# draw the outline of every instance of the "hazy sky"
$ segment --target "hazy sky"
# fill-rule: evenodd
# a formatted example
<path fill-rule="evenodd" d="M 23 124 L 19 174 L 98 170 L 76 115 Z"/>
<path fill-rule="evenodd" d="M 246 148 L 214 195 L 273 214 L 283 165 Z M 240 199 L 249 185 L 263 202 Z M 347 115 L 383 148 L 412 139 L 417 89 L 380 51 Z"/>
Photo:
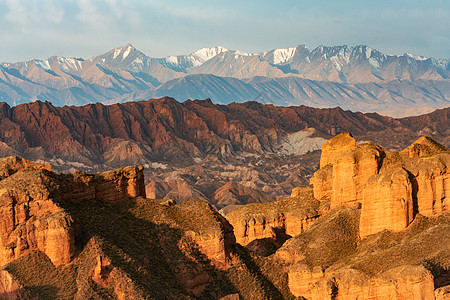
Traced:
<path fill-rule="evenodd" d="M 163 1 L 131 0 L 0 0 L 0 62 L 11 62 L 35 58 L 44 59 L 53 55 L 86 58 L 101 54 L 115 47 L 131 43 L 148 56 L 157 57 L 189 53 L 200 48 L 218 45 L 247 52 L 258 52 L 303 44 L 312 49 L 319 45 L 368 45 L 387 54 L 401 54 L 408 52 L 419 55 L 446 58 L 450 58 L 450 0 L 277 0 L 239 1 L 231 0 L 221 1 L 167 0 Z"/>

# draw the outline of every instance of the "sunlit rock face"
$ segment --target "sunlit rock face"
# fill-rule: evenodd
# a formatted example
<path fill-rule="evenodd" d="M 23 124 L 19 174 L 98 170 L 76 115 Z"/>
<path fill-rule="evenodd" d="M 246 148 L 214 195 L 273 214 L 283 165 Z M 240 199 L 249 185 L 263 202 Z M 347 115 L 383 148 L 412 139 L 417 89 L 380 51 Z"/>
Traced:
<path fill-rule="evenodd" d="M 4 179 L 0 181 L 0 213 L 1 217 L 0 238 L 0 264 L 5 264 L 33 250 L 39 250 L 45 253 L 55 265 L 68 264 L 73 260 L 76 254 L 75 239 L 76 228 L 72 216 L 65 211 L 60 204 L 61 201 L 76 201 L 80 199 L 95 199 L 108 202 L 118 202 L 130 197 L 145 197 L 145 187 L 142 167 L 127 167 L 112 171 L 90 175 L 79 173 L 72 175 L 59 177 L 49 171 L 50 166 L 38 164 L 16 157 L 8 157 L 0 160 L 0 166 Z"/>
<path fill-rule="evenodd" d="M 360 234 L 361 238 L 386 229 L 397 231 L 405 229 L 412 221 L 415 214 L 419 213 L 425 216 L 433 216 L 449 210 L 450 184 L 448 169 L 450 162 L 450 154 L 446 148 L 428 137 L 421 137 L 410 146 L 398 153 L 388 151 L 376 145 L 368 143 L 356 146 L 355 139 L 348 133 L 342 133 L 329 140 L 322 148 L 321 167 L 314 175 L 310 181 L 313 186 L 314 197 L 320 201 L 330 200 L 330 208 L 357 203 L 362 203 L 361 213 Z"/>
<path fill-rule="evenodd" d="M 364 144 L 356 146 L 355 140 L 350 133 L 345 132 L 336 136 L 327 142 L 322 148 L 322 153 L 319 171 L 315 173 L 310 182 L 314 187 L 314 194 L 317 199 L 331 199 L 331 209 L 342 204 L 351 204 L 355 202 L 362 202 L 363 188 L 369 177 L 378 173 L 382 163 L 383 158 L 385 154 L 383 149 L 373 144 Z"/>

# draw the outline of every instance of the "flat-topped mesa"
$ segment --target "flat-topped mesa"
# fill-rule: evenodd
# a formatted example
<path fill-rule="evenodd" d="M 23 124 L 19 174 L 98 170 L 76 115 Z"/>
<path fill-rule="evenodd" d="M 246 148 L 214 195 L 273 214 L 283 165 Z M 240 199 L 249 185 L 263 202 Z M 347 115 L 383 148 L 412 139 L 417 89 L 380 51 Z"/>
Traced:
<path fill-rule="evenodd" d="M 362 204 L 360 231 L 361 238 L 386 229 L 397 231 L 405 229 L 412 221 L 415 214 L 419 213 L 426 216 L 433 216 L 449 210 L 450 204 L 450 173 L 448 169 L 450 165 L 450 152 L 443 146 L 426 136 L 420 138 L 411 145 L 398 153 L 387 151 L 376 145 L 368 143 L 355 146 L 353 137 L 348 133 L 342 133 L 328 141 L 322 148 L 321 168 L 315 173 L 310 182 L 313 186 L 314 197 L 319 201 L 330 200 L 330 209 L 340 205 L 352 205 L 358 202 Z"/>

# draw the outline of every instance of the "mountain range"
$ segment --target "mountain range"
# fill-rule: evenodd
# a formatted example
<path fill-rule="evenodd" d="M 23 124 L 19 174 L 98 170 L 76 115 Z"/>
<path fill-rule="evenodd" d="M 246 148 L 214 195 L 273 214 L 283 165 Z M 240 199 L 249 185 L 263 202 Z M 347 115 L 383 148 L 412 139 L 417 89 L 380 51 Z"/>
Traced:
<path fill-rule="evenodd" d="M 317 107 L 339 107 L 367 112 L 375 111 L 393 115 L 408 115 L 448 106 L 450 102 L 450 60 L 423 57 L 410 54 L 396 55 L 387 55 L 367 46 L 340 46 L 330 47 L 320 46 L 310 51 L 305 45 L 251 54 L 218 46 L 201 49 L 187 55 L 171 56 L 163 58 L 151 58 L 129 44 L 111 50 L 104 54 L 87 59 L 78 58 L 52 57 L 47 59 L 13 63 L 0 63 L 0 100 L 12 105 L 39 100 L 50 101 L 55 105 L 80 105 L 99 102 L 108 104 L 168 96 L 179 100 L 211 98 L 213 102 L 223 104 L 253 100 L 285 106 L 294 105 L 305 105 Z"/>

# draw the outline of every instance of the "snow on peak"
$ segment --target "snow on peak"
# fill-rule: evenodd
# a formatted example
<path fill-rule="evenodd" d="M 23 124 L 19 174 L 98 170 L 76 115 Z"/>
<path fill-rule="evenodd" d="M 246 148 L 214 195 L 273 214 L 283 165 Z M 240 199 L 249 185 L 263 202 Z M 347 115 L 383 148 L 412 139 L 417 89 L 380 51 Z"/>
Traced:
<path fill-rule="evenodd" d="M 178 57 L 176 56 L 167 56 L 165 60 L 170 63 L 173 64 L 178 64 Z"/>
<path fill-rule="evenodd" d="M 365 50 L 366 58 L 368 59 L 370 58 L 372 53 L 373 49 L 369 47 L 365 47 L 366 52 Z"/>
<path fill-rule="evenodd" d="M 412 53 L 406 53 L 402 56 L 406 56 L 415 59 L 413 60 L 421 61 L 426 60 L 429 58 L 427 57 L 421 56 L 410 54 Z"/>
<path fill-rule="evenodd" d="M 40 68 L 40 69 L 47 70 L 51 70 L 51 66 L 50 65 L 49 60 L 35 60 L 35 62 L 36 66 Z"/>
<path fill-rule="evenodd" d="M 134 49 L 134 48 L 131 44 L 127 44 L 127 45 L 120 47 L 114 49 L 113 58 L 114 59 L 115 59 L 120 55 L 122 56 L 122 60 L 124 60 Z"/>
<path fill-rule="evenodd" d="M 291 47 L 287 48 L 275 49 L 273 52 L 274 64 L 279 64 L 284 63 L 290 60 L 294 55 L 296 51 L 296 47 Z"/>
<path fill-rule="evenodd" d="M 200 61 L 204 62 L 219 54 L 223 52 L 229 51 L 228 49 L 221 46 L 214 46 L 216 47 L 207 48 L 203 48 L 196 51 L 191 54 L 193 56 L 195 56 L 200 59 Z"/>
<path fill-rule="evenodd" d="M 71 58 L 57 57 L 58 63 L 60 67 L 61 70 L 65 72 L 69 72 L 75 70 L 79 71 L 80 69 L 81 71 L 82 67 L 83 59 L 79 58 Z"/>

